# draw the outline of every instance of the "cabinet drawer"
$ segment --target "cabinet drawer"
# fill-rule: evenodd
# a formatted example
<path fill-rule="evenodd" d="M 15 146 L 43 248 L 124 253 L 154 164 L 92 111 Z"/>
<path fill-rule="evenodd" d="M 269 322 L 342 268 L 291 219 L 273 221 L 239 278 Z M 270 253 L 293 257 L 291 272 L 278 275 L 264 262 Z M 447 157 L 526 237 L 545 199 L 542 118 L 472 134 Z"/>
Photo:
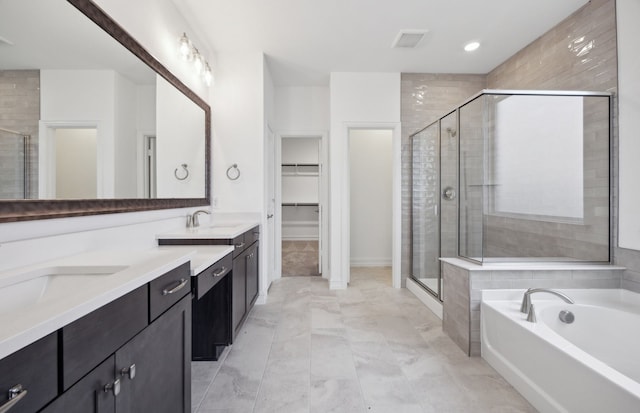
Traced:
<path fill-rule="evenodd" d="M 0 360 L 0 407 L 4 406 L 8 401 L 9 390 L 20 384 L 27 393 L 15 402 L 14 407 L 10 408 L 11 413 L 27 413 L 36 412 L 51 400 L 56 397 L 58 384 L 57 378 L 58 374 L 57 365 L 57 334 L 55 332 Z"/>
<path fill-rule="evenodd" d="M 227 254 L 226 256 L 199 274 L 196 278 L 196 298 L 199 299 L 205 294 L 225 276 L 232 269 L 232 254 Z"/>
<path fill-rule="evenodd" d="M 62 376 L 64 391 L 68 388 L 148 325 L 148 297 L 147 286 L 145 285 L 77 320 L 61 329 L 62 339 L 62 363 L 63 367 Z"/>
<path fill-rule="evenodd" d="M 168 272 L 164 275 L 154 280 L 149 283 L 149 322 L 151 322 L 187 294 L 191 291 L 190 276 L 190 263 L 187 262 Z"/>
<path fill-rule="evenodd" d="M 254 242 L 259 240 L 259 234 L 260 234 L 258 225 L 250 230 L 244 233 L 244 240 L 246 244 L 247 247 L 254 243 Z"/>

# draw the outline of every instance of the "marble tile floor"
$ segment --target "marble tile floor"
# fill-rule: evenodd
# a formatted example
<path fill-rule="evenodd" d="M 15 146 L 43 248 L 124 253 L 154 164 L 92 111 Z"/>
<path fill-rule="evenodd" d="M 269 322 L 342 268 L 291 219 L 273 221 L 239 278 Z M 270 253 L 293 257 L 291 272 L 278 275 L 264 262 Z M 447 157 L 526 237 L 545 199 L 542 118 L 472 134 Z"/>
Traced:
<path fill-rule="evenodd" d="M 199 413 L 309 413 L 352 412 L 393 413 L 536 412 L 534 408 L 497 373 L 480 358 L 468 358 L 442 331 L 441 322 L 406 289 L 392 289 L 389 268 L 353 268 L 350 286 L 345 290 L 329 290 L 327 281 L 319 277 L 284 277 L 272 285 L 267 304 L 255 306 L 233 346 L 225 350 L 219 362 L 194 362 L 192 373 L 192 411 Z"/>

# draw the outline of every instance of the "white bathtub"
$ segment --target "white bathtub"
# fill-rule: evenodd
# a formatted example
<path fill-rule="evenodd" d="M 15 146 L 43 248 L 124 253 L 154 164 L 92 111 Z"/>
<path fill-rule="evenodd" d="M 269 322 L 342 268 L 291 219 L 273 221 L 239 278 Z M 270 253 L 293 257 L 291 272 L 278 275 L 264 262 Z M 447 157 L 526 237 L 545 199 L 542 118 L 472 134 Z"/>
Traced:
<path fill-rule="evenodd" d="M 482 357 L 492 366 L 541 412 L 612 413 L 640 412 L 640 295 L 624 290 L 581 290 L 559 289 L 577 302 L 571 306 L 551 294 L 537 293 L 531 296 L 535 306 L 538 323 L 526 322 L 526 315 L 519 311 L 524 290 L 483 290 L 481 309 L 481 341 Z M 575 321 L 570 324 L 562 323 L 557 316 L 563 308 L 575 314 Z"/>

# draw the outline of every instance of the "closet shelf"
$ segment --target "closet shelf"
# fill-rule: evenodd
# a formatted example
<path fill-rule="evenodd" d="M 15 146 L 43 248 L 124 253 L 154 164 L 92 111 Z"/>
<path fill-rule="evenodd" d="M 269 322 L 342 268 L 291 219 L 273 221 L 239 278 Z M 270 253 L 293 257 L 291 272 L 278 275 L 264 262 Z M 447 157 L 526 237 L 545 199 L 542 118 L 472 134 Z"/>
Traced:
<path fill-rule="evenodd" d="M 283 201 L 282 206 L 296 206 L 294 207 L 303 206 L 319 206 L 319 203 L 303 203 L 305 202 L 299 203 L 284 203 Z"/>
<path fill-rule="evenodd" d="M 282 166 L 285 167 L 318 167 L 319 165 L 320 164 L 308 163 L 282 163 Z"/>
<path fill-rule="evenodd" d="M 282 176 L 319 176 L 319 172 L 320 168 L 319 164 L 301 163 L 282 163 Z"/>

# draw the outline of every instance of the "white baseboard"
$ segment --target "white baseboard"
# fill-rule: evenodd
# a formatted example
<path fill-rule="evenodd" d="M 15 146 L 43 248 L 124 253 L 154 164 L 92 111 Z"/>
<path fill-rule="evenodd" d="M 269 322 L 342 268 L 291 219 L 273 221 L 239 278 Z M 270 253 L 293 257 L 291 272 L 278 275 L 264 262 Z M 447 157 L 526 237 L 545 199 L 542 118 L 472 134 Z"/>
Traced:
<path fill-rule="evenodd" d="M 410 291 L 428 308 L 439 318 L 442 319 L 443 317 L 443 308 L 442 303 L 426 291 L 421 287 L 411 278 L 406 278 L 406 288 Z"/>
<path fill-rule="evenodd" d="M 316 234 L 316 236 L 310 235 L 287 235 L 289 236 L 284 236 L 282 237 L 282 241 L 318 241 L 318 238 Z"/>
<path fill-rule="evenodd" d="M 357 258 L 351 257 L 350 264 L 351 266 L 360 267 L 389 267 L 392 265 L 392 261 L 391 257 L 387 258 Z"/>

